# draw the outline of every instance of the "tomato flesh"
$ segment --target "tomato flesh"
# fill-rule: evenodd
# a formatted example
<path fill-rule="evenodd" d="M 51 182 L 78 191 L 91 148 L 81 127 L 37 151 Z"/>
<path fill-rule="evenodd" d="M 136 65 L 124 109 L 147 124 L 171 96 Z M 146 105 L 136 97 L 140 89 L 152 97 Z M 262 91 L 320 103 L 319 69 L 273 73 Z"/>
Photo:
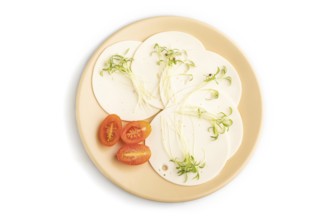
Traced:
<path fill-rule="evenodd" d="M 111 114 L 104 119 L 99 128 L 98 136 L 101 143 L 106 146 L 111 146 L 115 145 L 118 141 L 119 140 L 122 129 L 122 124 L 121 120 L 118 115 L 112 114 Z"/>
<path fill-rule="evenodd" d="M 140 144 L 134 144 L 130 145 L 125 145 L 119 149 L 119 150 L 116 155 L 116 156 L 119 161 L 129 165 L 139 165 L 144 163 L 148 161 L 151 155 L 151 153 L 150 148 L 144 145 Z"/>
<path fill-rule="evenodd" d="M 149 135 L 151 131 L 151 127 L 149 122 L 145 121 L 133 121 L 135 122 L 130 122 L 125 126 L 121 135 L 121 138 L 125 143 L 130 144 L 134 144 L 139 143 L 145 140 Z"/>

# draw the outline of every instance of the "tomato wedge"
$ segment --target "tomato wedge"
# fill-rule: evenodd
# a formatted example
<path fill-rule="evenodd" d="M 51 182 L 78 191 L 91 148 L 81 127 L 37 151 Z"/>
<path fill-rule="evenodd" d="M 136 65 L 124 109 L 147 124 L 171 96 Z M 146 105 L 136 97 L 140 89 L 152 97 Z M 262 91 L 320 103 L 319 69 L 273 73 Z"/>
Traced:
<path fill-rule="evenodd" d="M 104 119 L 99 128 L 98 134 L 100 142 L 104 145 L 107 146 L 111 146 L 115 145 L 118 141 L 120 137 L 122 129 L 122 122 L 119 116 L 115 115 L 116 114 L 111 114 Z"/>
<path fill-rule="evenodd" d="M 128 144 L 134 144 L 139 143 L 145 140 L 149 135 L 151 131 L 151 127 L 149 122 L 145 121 L 132 121 L 134 122 L 129 122 L 124 128 L 122 132 L 121 137 L 122 141 Z"/>
<path fill-rule="evenodd" d="M 119 150 L 116 155 L 116 156 L 119 161 L 129 165 L 137 165 L 142 164 L 148 161 L 151 155 L 151 153 L 150 148 L 144 145 L 140 144 L 134 144 L 130 145 L 125 145 L 119 149 Z"/>

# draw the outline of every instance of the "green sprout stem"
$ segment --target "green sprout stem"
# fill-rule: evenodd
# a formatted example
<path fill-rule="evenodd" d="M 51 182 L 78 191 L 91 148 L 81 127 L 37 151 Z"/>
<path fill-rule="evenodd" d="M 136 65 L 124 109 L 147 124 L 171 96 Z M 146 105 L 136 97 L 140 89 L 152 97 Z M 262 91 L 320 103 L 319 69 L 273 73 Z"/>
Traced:
<path fill-rule="evenodd" d="M 174 129 L 179 145 L 178 147 L 182 153 L 182 157 L 178 158 L 173 156 L 171 150 L 170 145 L 168 141 L 170 137 L 168 130 L 169 125 L 169 121 L 164 119 L 164 117 L 161 117 L 162 141 L 165 151 L 168 155 L 170 159 L 170 162 L 174 163 L 177 171 L 178 176 L 184 175 L 184 182 L 187 182 L 190 174 L 194 174 L 194 177 L 192 179 L 198 180 L 200 177 L 200 169 L 202 169 L 206 166 L 204 160 L 197 161 L 193 155 L 194 149 L 194 142 L 191 148 L 188 148 L 187 140 L 183 134 L 183 128 L 182 124 L 179 119 L 177 122 L 176 120 Z"/>
<path fill-rule="evenodd" d="M 138 98 L 138 105 L 143 106 L 145 107 L 148 103 L 148 101 L 151 97 L 150 93 L 148 93 L 145 89 L 143 85 L 140 81 L 132 71 L 131 69 L 131 65 L 133 61 L 133 58 L 129 58 L 122 55 L 116 54 L 110 57 L 105 63 L 103 68 L 99 75 L 103 76 L 105 72 L 106 73 L 110 75 L 115 74 L 113 73 L 121 74 L 129 78 L 136 93 Z M 127 49 L 124 54 L 125 56 L 128 51 Z"/>
<path fill-rule="evenodd" d="M 214 140 L 217 140 L 220 135 L 223 134 L 228 131 L 233 122 L 229 117 L 232 113 L 232 109 L 230 106 L 229 111 L 229 113 L 219 112 L 218 114 L 214 114 L 207 111 L 204 108 L 195 106 L 187 106 L 185 107 L 181 107 L 178 112 L 180 114 L 196 117 L 209 121 L 211 125 L 211 127 L 209 127 L 209 131 L 210 131 L 214 134 L 210 137 Z"/>
<path fill-rule="evenodd" d="M 229 76 L 227 76 L 227 70 L 226 66 L 221 67 L 223 68 L 217 67 L 216 73 L 210 73 L 206 75 L 204 82 L 209 82 L 214 81 L 218 84 L 220 80 L 226 80 L 230 86 L 232 82 L 232 78 Z"/>
<path fill-rule="evenodd" d="M 220 80 L 226 80 L 230 86 L 232 81 L 231 77 L 226 75 L 227 71 L 227 69 L 224 65 L 222 68 L 218 67 L 215 73 L 211 73 L 207 74 L 204 80 L 199 84 L 188 94 L 184 97 L 181 103 L 181 105 L 184 105 L 187 99 L 193 94 L 198 91 L 199 91 L 203 90 L 208 92 L 210 94 L 204 99 L 209 100 L 218 99 L 220 96 L 219 91 L 215 89 L 207 88 L 203 89 L 205 86 L 214 81 L 215 82 L 218 84 Z"/>
<path fill-rule="evenodd" d="M 202 90 L 205 91 L 210 95 L 204 99 L 209 100 L 217 99 L 219 98 L 219 94 L 218 90 L 212 89 L 206 89 Z"/>
<path fill-rule="evenodd" d="M 173 97 L 173 93 L 171 83 L 171 79 L 174 75 L 185 76 L 190 82 L 192 79 L 192 74 L 187 74 L 190 68 L 195 67 L 195 65 L 193 61 L 187 59 L 187 52 L 184 50 L 174 49 L 170 49 L 164 46 L 160 46 L 160 45 L 156 43 L 153 48 L 151 54 L 156 54 L 158 58 L 157 63 L 160 67 L 160 80 L 159 84 L 160 92 L 162 101 L 165 106 L 172 97 Z M 185 71 L 180 74 L 172 74 L 171 71 L 174 66 L 178 66 L 183 64 L 185 67 Z"/>

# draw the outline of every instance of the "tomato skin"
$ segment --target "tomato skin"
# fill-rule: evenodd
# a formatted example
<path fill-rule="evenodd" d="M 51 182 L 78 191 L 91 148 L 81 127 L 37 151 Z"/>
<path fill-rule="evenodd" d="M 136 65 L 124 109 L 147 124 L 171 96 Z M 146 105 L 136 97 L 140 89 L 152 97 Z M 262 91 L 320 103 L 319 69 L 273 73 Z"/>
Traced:
<path fill-rule="evenodd" d="M 122 141 L 126 143 L 127 144 L 134 144 L 139 143 L 145 140 L 149 135 L 151 131 L 151 127 L 149 122 L 145 121 L 132 121 L 134 122 L 129 122 L 123 129 L 121 136 Z"/>
<path fill-rule="evenodd" d="M 103 121 L 99 127 L 98 136 L 101 143 L 106 146 L 112 146 L 116 144 L 120 138 L 121 133 L 122 129 L 122 122 L 119 116 L 118 116 L 114 114 L 110 114 L 112 115 L 108 115 Z"/>
<path fill-rule="evenodd" d="M 119 161 L 129 165 L 139 165 L 144 163 L 148 161 L 151 155 L 151 153 L 150 148 L 142 144 L 133 144 L 131 145 L 125 145 L 119 149 L 119 150 L 116 155 L 116 156 Z"/>

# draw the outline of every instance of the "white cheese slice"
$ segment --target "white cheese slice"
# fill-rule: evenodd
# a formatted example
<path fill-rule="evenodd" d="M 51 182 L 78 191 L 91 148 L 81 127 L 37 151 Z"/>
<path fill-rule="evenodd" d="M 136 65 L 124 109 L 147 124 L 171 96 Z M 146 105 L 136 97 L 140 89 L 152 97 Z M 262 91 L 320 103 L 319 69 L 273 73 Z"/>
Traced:
<path fill-rule="evenodd" d="M 110 74 L 104 72 L 102 77 L 100 73 L 104 67 L 105 62 L 113 55 L 119 54 L 129 58 L 133 57 L 134 52 L 141 42 L 137 41 L 121 41 L 106 48 L 101 54 L 97 60 L 94 67 L 92 79 L 92 86 L 95 97 L 101 107 L 109 114 L 118 114 L 122 120 L 133 121 L 146 119 L 156 114 L 160 110 L 149 105 L 142 105 L 138 104 L 138 99 L 136 91 L 134 89 L 131 79 L 123 74 L 117 73 Z"/>
<path fill-rule="evenodd" d="M 188 56 L 189 60 L 189 54 L 193 51 L 204 51 L 204 46 L 199 40 L 192 36 L 186 33 L 175 31 L 171 31 L 167 32 L 162 32 L 154 35 L 145 40 L 141 45 L 136 51 L 134 55 L 134 61 L 132 64 L 132 71 L 141 79 L 145 86 L 145 87 L 150 93 L 155 94 L 154 99 L 152 99 L 150 103 L 157 108 L 164 108 L 168 100 L 164 97 L 166 92 L 171 92 L 166 88 L 164 88 L 162 84 L 159 83 L 161 75 L 164 69 L 164 65 L 156 63 L 160 60 L 159 59 L 156 53 L 152 53 L 156 44 L 169 49 L 177 49 L 181 51 L 184 50 Z M 184 64 L 177 64 L 172 67 L 168 72 L 174 75 L 184 73 L 186 68 Z M 186 77 L 180 76 L 180 81 L 186 81 Z"/>
<path fill-rule="evenodd" d="M 243 138 L 243 122 L 240 114 L 238 109 L 233 101 L 228 94 L 223 91 L 219 89 L 219 85 L 214 82 L 208 84 L 200 89 L 188 95 L 183 92 L 177 94 L 182 101 L 179 105 L 186 106 L 195 106 L 200 107 L 204 109 L 213 114 L 216 114 L 222 112 L 226 114 L 230 114 L 230 108 L 232 109 L 232 113 L 229 117 L 234 123 L 229 127 L 229 131 L 226 133 L 228 137 L 228 141 L 230 142 L 230 149 L 228 159 L 232 157 L 237 151 L 241 145 Z M 217 90 L 219 95 L 218 99 L 210 99 L 210 90 Z M 183 95 L 187 98 L 182 98 Z"/>
<path fill-rule="evenodd" d="M 189 70 L 188 73 L 192 74 L 192 80 L 187 83 L 183 81 L 182 77 L 179 76 L 173 77 L 171 81 L 172 89 L 174 92 L 174 97 L 169 104 L 170 105 L 178 103 L 181 101 L 180 98 L 176 96 L 177 93 L 184 90 L 186 94 L 187 94 L 194 90 L 201 85 L 205 85 L 204 81 L 209 74 L 215 74 L 218 67 L 221 68 L 225 67 L 227 69 L 226 76 L 229 76 L 231 79 L 231 83 L 223 79 L 217 80 L 216 86 L 220 93 L 225 93 L 232 99 L 234 106 L 238 106 L 241 97 L 242 89 L 241 81 L 237 72 L 230 62 L 221 56 L 215 53 L 210 51 L 203 50 L 195 51 L 190 51 L 189 58 L 195 62 L 196 67 Z M 216 83 L 214 81 L 212 84 Z"/>
<path fill-rule="evenodd" d="M 154 170 L 162 177 L 168 181 L 179 185 L 190 186 L 202 184 L 212 179 L 219 174 L 227 161 L 229 150 L 229 145 L 226 134 L 222 136 L 216 141 L 212 141 L 208 129 L 210 125 L 207 121 L 194 117 L 181 115 L 176 113 L 178 106 L 172 106 L 164 110 L 155 117 L 151 123 L 151 126 L 153 130 L 150 135 L 146 140 L 146 145 L 150 147 L 152 154 L 149 161 Z M 171 161 L 171 159 L 176 159 L 182 161 L 184 157 L 184 152 L 188 152 L 192 154 L 197 162 L 204 163 L 205 161 L 205 168 L 199 168 L 199 178 L 194 178 L 198 173 L 188 173 L 188 176 L 178 174 L 177 164 Z M 175 129 L 182 123 L 182 136 L 187 145 L 184 145 L 178 138 L 178 134 L 181 134 Z"/>

